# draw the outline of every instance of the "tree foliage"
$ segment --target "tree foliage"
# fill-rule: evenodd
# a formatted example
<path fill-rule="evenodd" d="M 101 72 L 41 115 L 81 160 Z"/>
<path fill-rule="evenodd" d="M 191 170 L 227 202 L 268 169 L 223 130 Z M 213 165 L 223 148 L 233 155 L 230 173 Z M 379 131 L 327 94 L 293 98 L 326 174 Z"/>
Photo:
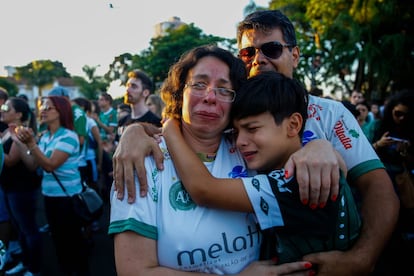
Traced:
<path fill-rule="evenodd" d="M 115 57 L 114 61 L 110 66 L 109 72 L 105 75 L 108 79 L 113 80 L 119 79 L 125 84 L 127 72 L 133 69 L 140 69 L 144 71 L 153 78 L 154 83 L 161 83 L 167 76 L 170 66 L 176 62 L 183 53 L 194 47 L 207 44 L 217 44 L 222 43 L 223 47 L 228 47 L 234 44 L 235 40 L 230 40 L 215 36 L 203 34 L 202 30 L 192 24 L 185 24 L 175 29 L 167 30 L 167 34 L 156 38 L 151 39 L 149 48 L 142 51 L 138 55 L 125 54 Z M 234 45 L 232 50 L 235 51 Z"/>
<path fill-rule="evenodd" d="M 78 76 L 73 77 L 74 82 L 79 88 L 81 93 L 88 99 L 92 100 L 97 99 L 100 93 L 106 91 L 109 85 L 109 83 L 104 77 L 95 75 L 97 67 L 95 66 L 91 66 L 85 65 L 82 69 L 87 77 L 86 79 Z"/>
<path fill-rule="evenodd" d="M 70 77 L 70 74 L 66 70 L 66 69 L 61 62 L 48 60 L 36 60 L 24 66 L 20 67 L 16 67 L 16 73 L 12 76 L 19 80 L 25 80 L 29 86 L 34 86 L 38 87 L 39 91 L 39 96 L 42 96 L 42 88 L 46 85 L 50 84 L 54 82 L 56 78 L 61 77 Z"/>
<path fill-rule="evenodd" d="M 9 96 L 16 96 L 18 93 L 18 87 L 12 82 L 5 77 L 0 77 L 0 87 L 1 87 L 7 90 Z"/>
<path fill-rule="evenodd" d="M 287 1 L 279 0 L 270 2 L 270 8 L 283 10 L 294 23 L 299 37 L 298 42 L 303 54 L 299 72 L 302 78 L 309 74 L 311 61 L 316 55 L 321 55 L 320 81 L 327 82 L 332 85 L 337 85 L 342 82 L 351 89 L 356 89 L 364 91 L 367 97 L 382 98 L 389 91 L 413 86 L 412 75 L 414 64 L 414 45 L 413 26 L 414 6 L 409 1 L 401 0 L 329 0 L 301 0 Z"/>

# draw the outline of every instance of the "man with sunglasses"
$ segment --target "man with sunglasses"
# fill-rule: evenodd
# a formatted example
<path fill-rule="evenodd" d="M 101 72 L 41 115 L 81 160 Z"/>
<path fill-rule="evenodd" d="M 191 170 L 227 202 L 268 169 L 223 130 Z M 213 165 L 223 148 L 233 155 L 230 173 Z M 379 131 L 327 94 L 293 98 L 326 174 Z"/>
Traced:
<path fill-rule="evenodd" d="M 340 102 L 309 96 L 309 116 L 306 123 L 305 132 L 310 140 L 318 138 L 330 140 L 347 164 L 349 181 L 357 188 L 362 197 L 362 208 L 363 226 L 360 238 L 350 251 L 344 252 L 333 251 L 309 255 L 304 259 L 319 265 L 319 274 L 328 275 L 362 275 L 371 273 L 374 269 L 376 262 L 392 232 L 398 215 L 398 202 L 390 180 L 382 164 L 359 128 L 355 119 Z M 293 77 L 293 70 L 299 65 L 300 51 L 297 45 L 294 28 L 289 19 L 279 11 L 274 11 L 261 11 L 250 14 L 238 25 L 237 37 L 239 49 L 239 56 L 246 64 L 250 77 L 265 71 L 277 71 L 289 77 Z M 360 137 L 353 137 L 351 132 L 356 130 Z M 294 171 L 288 167 L 289 172 Z"/>
<path fill-rule="evenodd" d="M 339 102 L 310 96 L 308 105 L 309 115 L 305 129 L 305 142 L 312 141 L 314 146 L 318 139 L 329 140 L 335 148 L 344 158 L 349 172 L 348 179 L 350 183 L 357 187 L 362 197 L 362 209 L 363 225 L 361 236 L 352 249 L 346 252 L 335 251 L 319 253 L 306 256 L 305 259 L 319 266 L 318 275 L 367 275 L 373 271 L 378 257 L 392 232 L 398 215 L 398 201 L 389 178 L 383 166 L 368 141 L 364 138 L 356 120 L 348 110 Z M 245 63 L 250 77 L 266 71 L 277 71 L 292 79 L 294 70 L 298 65 L 301 51 L 297 45 L 294 27 L 288 18 L 278 10 L 253 12 L 249 15 L 239 24 L 237 36 L 239 51 L 239 56 Z M 310 206 L 314 208 L 323 208 L 328 197 L 326 190 L 321 189 L 322 194 L 313 191 L 331 185 L 331 167 L 326 155 L 326 148 L 321 147 L 320 152 L 311 146 L 306 146 L 294 154 L 285 166 L 285 170 L 289 172 L 289 176 L 295 172 L 298 180 L 312 187 L 312 192 L 301 186 L 301 198 L 305 204 L 309 202 Z M 162 155 L 157 149 L 156 143 L 150 137 L 145 143 L 149 146 L 143 147 L 144 139 L 141 127 L 130 128 L 124 134 L 123 138 L 114 156 L 114 170 L 116 183 L 123 183 L 124 178 L 127 185 L 128 199 L 132 203 L 135 198 L 135 192 L 128 183 L 133 183 L 131 173 L 135 167 L 140 183 L 145 183 L 143 160 L 138 151 L 146 155 L 152 153 L 162 169 Z M 141 151 L 136 149 L 138 145 L 134 142 L 138 134 L 140 138 Z M 121 198 L 123 189 L 118 187 L 118 194 Z M 141 196 L 145 193 L 145 187 L 141 187 Z M 331 198 L 335 199 L 336 192 L 331 192 Z M 352 134 L 359 134 L 359 137 L 352 137 Z"/>

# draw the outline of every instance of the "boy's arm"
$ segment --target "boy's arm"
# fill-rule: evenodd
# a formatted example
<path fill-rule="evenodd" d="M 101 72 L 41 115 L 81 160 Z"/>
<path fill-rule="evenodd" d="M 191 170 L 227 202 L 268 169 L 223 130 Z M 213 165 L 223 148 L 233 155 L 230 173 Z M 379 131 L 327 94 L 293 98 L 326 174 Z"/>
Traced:
<path fill-rule="evenodd" d="M 202 206 L 244 212 L 253 212 L 253 209 L 245 189 L 243 183 L 240 179 L 223 179 L 213 177 L 197 156 L 186 143 L 181 134 L 179 122 L 171 119 L 164 123 L 163 134 L 167 144 L 169 152 L 174 162 L 175 167 L 186 189 L 195 203 Z"/>

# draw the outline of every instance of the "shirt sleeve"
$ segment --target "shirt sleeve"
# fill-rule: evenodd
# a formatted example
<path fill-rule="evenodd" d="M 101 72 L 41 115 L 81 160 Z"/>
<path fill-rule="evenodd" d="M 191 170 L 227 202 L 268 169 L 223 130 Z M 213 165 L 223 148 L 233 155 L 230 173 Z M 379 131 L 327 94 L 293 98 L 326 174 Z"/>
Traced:
<path fill-rule="evenodd" d="M 244 178 L 243 181 L 248 195 L 256 214 L 259 223 L 262 230 L 272 227 L 281 227 L 281 231 L 298 234 L 302 233 L 324 235 L 331 233 L 335 228 L 338 209 L 338 204 L 329 201 L 325 208 L 312 209 L 307 205 L 303 205 L 300 200 L 299 193 L 299 188 L 295 178 L 284 179 L 284 171 L 275 171 L 268 175 L 258 175 L 252 178 Z"/>

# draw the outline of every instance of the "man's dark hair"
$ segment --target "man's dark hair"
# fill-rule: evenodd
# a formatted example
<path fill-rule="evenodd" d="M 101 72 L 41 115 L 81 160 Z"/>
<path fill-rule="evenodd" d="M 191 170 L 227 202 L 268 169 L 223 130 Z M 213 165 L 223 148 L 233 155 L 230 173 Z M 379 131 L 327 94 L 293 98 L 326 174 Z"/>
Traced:
<path fill-rule="evenodd" d="M 141 81 L 143 88 L 144 89 L 148 89 L 151 94 L 153 90 L 153 83 L 151 79 L 149 78 L 147 74 L 140 70 L 133 70 L 128 73 L 128 77 L 131 78 L 135 78 L 141 80 Z"/>
<path fill-rule="evenodd" d="M 294 27 L 292 23 L 287 16 L 283 14 L 280 10 L 263 10 L 254 12 L 246 16 L 244 20 L 239 23 L 237 29 L 237 40 L 239 47 L 241 43 L 241 38 L 244 32 L 248 30 L 258 30 L 266 33 L 276 28 L 280 28 L 283 34 L 283 38 L 286 42 L 288 44 L 295 46 L 297 45 L 296 36 Z"/>
<path fill-rule="evenodd" d="M 101 95 L 105 100 L 109 101 L 109 102 L 112 106 L 113 100 L 113 99 L 111 95 L 105 92 L 102 92 Z"/>
<path fill-rule="evenodd" d="M 302 135 L 307 115 L 308 95 L 306 90 L 299 81 L 286 77 L 278 72 L 265 72 L 248 79 L 246 83 L 237 91 L 237 94 L 231 110 L 231 119 L 241 119 L 249 116 L 253 116 L 267 112 L 271 113 L 277 125 L 281 124 L 284 119 L 296 112 L 302 116 L 303 120 L 303 124 L 299 134 Z"/>

